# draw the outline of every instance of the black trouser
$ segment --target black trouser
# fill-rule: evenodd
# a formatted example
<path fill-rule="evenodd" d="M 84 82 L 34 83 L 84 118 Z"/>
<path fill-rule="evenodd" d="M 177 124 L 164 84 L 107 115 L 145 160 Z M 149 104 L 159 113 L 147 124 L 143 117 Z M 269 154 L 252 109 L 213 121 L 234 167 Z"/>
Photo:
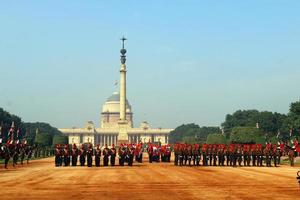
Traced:
<path fill-rule="evenodd" d="M 62 165 L 60 165 L 61 159 L 62 158 L 58 155 L 56 155 L 55 158 L 55 166 L 57 167 Z"/>
<path fill-rule="evenodd" d="M 95 166 L 99 167 L 100 165 L 100 157 L 101 156 L 97 155 L 95 157 Z"/>
<path fill-rule="evenodd" d="M 179 157 L 179 165 L 182 166 L 183 164 L 184 157 L 185 156 L 181 155 Z"/>
<path fill-rule="evenodd" d="M 256 166 L 256 159 L 257 159 L 256 155 L 252 155 L 252 165 L 255 166 Z"/>
<path fill-rule="evenodd" d="M 92 167 L 92 155 L 87 155 L 87 165 L 88 167 Z"/>
<path fill-rule="evenodd" d="M 277 159 L 278 159 L 276 155 L 273 156 L 274 162 L 274 166 L 277 167 L 277 162 L 278 164 Z"/>
<path fill-rule="evenodd" d="M 84 155 L 80 155 L 80 165 L 83 166 L 85 165 L 85 156 Z"/>
<path fill-rule="evenodd" d="M 64 158 L 64 166 L 69 166 L 69 156 L 64 156 L 63 160 Z"/>
<path fill-rule="evenodd" d="M 207 166 L 207 158 L 206 154 L 203 154 L 203 166 Z"/>
<path fill-rule="evenodd" d="M 77 164 L 77 155 L 73 155 L 72 158 L 72 166 L 76 166 Z"/>
<path fill-rule="evenodd" d="M 133 157 L 134 157 L 131 153 L 129 156 L 128 166 L 132 166 L 133 164 Z"/>
<path fill-rule="evenodd" d="M 217 156 L 215 155 L 213 155 L 213 166 L 216 166 L 217 160 Z"/>
<path fill-rule="evenodd" d="M 103 164 L 104 166 L 108 166 L 109 159 L 108 155 L 105 155 L 103 159 Z"/>
<path fill-rule="evenodd" d="M 10 157 L 8 156 L 9 157 L 5 157 L 5 167 L 7 170 L 7 167 Z"/>
<path fill-rule="evenodd" d="M 149 153 L 148 155 L 149 157 L 149 163 L 152 163 L 152 154 Z"/>
<path fill-rule="evenodd" d="M 192 156 L 190 155 L 188 155 L 188 161 L 190 167 L 191 165 Z"/>
<path fill-rule="evenodd" d="M 18 154 L 15 154 L 13 157 L 13 166 L 17 165 L 18 158 Z"/>
<path fill-rule="evenodd" d="M 120 155 L 119 160 L 119 164 L 120 166 L 124 166 L 125 159 L 125 155 Z"/>
<path fill-rule="evenodd" d="M 115 166 L 115 155 L 111 155 L 110 160 L 111 166 Z"/>

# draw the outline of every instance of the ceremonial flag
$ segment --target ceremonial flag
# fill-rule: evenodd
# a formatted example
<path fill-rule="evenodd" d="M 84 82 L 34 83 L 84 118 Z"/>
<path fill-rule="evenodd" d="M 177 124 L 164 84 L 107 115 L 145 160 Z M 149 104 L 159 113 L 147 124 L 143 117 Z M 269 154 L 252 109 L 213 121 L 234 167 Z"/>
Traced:
<path fill-rule="evenodd" d="M 279 138 L 280 133 L 280 129 L 279 131 L 278 129 L 277 138 Z"/>
<path fill-rule="evenodd" d="M 292 135 L 293 129 L 290 129 L 290 138 Z"/>

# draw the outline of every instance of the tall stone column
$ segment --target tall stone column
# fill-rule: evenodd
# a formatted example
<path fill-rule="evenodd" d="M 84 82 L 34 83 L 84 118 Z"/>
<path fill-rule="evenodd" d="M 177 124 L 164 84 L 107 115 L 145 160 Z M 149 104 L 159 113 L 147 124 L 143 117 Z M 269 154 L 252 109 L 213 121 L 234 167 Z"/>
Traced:
<path fill-rule="evenodd" d="M 124 47 L 124 43 L 126 39 L 126 38 L 123 37 L 121 40 L 122 40 L 122 49 L 120 50 L 121 56 L 121 60 L 120 79 L 120 113 L 119 126 L 118 145 L 121 143 L 125 143 L 128 142 L 128 135 L 127 130 L 128 126 L 128 122 L 126 119 L 126 63 L 125 65 L 126 59 L 126 50 Z"/>

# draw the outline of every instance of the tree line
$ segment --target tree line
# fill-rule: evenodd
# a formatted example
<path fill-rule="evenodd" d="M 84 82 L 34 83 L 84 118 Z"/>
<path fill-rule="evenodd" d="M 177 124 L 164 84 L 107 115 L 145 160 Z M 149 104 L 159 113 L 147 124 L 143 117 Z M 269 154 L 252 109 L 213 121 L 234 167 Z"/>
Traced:
<path fill-rule="evenodd" d="M 274 143 L 278 141 L 287 141 L 296 137 L 297 139 L 300 135 L 300 101 L 290 103 L 289 113 L 283 114 L 275 112 L 252 110 L 238 110 L 232 114 L 227 114 L 224 121 L 220 127 L 201 127 L 198 125 L 193 123 L 189 124 L 185 124 L 178 126 L 175 130 L 171 132 L 169 137 L 170 143 L 180 142 L 191 143 L 207 143 L 211 144 L 216 143 L 261 143 L 270 142 Z"/>
<path fill-rule="evenodd" d="M 21 140 L 25 139 L 29 145 L 35 145 L 41 147 L 51 147 L 55 144 L 60 143 L 65 144 L 67 141 L 67 137 L 62 134 L 57 128 L 51 126 L 50 124 L 42 122 L 23 122 L 19 116 L 10 113 L 6 111 L 2 108 L 0 108 L 0 117 L 1 137 L 4 143 L 5 142 L 12 137 L 8 134 L 12 124 L 14 122 L 15 129 L 15 133 L 13 134 L 14 140 Z"/>

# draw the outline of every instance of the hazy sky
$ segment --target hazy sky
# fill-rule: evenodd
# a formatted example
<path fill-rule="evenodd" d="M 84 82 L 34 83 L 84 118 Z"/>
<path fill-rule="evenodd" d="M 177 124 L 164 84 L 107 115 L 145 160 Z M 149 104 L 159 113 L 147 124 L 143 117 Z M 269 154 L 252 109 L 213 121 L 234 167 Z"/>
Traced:
<path fill-rule="evenodd" d="M 267 110 L 287 113 L 290 103 L 300 99 L 300 0 L 282 0 L 222 1 L 216 0 L 144 1 L 64 1 L 26 0 L 28 1 L 0 1 L 0 106 L 12 113 L 19 115 L 25 121 L 45 121 L 56 127 L 81 127 L 88 120 L 94 121 L 98 127 L 102 103 L 117 89 L 114 85 L 115 80 L 119 78 L 121 36 L 128 37 L 127 45 L 127 96 L 134 112 L 134 119 L 136 127 L 142 121 L 146 120 L 154 127 L 166 127 L 174 128 L 183 123 L 194 122 L 200 125 L 218 125 L 224 121 L 225 115 L 239 109 L 252 109 Z"/>

